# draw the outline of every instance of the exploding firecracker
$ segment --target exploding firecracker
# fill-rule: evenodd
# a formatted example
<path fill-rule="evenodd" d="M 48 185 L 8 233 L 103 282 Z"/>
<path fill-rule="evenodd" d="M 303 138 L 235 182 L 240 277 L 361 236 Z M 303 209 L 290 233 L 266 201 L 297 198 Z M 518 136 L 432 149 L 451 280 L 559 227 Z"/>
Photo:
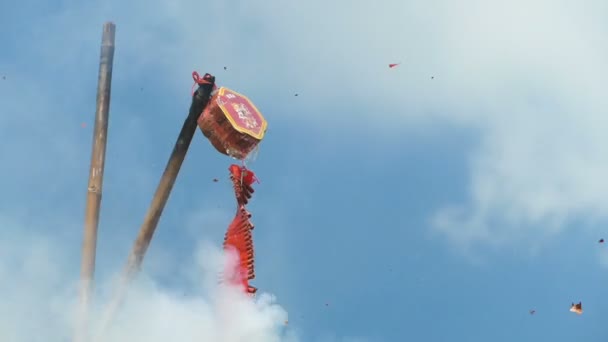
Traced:
<path fill-rule="evenodd" d="M 225 281 L 233 285 L 241 286 L 244 291 L 249 294 L 254 294 L 258 290 L 249 284 L 249 280 L 255 279 L 254 264 L 254 251 L 252 231 L 255 228 L 251 221 L 251 214 L 247 211 L 246 206 L 254 191 L 252 184 L 256 181 L 255 174 L 250 170 L 243 166 L 233 165 L 229 168 L 237 203 L 237 210 L 236 215 L 226 232 L 224 242 L 224 250 L 236 252 L 238 259 L 236 263 L 232 264 L 235 268 L 225 270 Z"/>

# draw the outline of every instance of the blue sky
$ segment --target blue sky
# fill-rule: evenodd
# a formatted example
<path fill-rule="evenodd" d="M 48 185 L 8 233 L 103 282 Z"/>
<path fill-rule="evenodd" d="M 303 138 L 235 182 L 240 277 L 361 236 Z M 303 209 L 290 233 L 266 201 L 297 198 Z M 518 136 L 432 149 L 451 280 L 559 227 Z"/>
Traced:
<path fill-rule="evenodd" d="M 0 181 L 0 289 L 10 301 L 0 306 L 0 336 L 20 342 L 34 340 L 39 329 L 53 342 L 69 336 L 69 319 L 57 318 L 57 309 L 69 306 L 78 274 L 87 179 L 90 157 L 102 22 L 112 20 L 117 26 L 111 109 L 98 250 L 98 277 L 103 285 L 123 266 L 190 104 L 191 71 L 214 73 L 218 83 L 248 96 L 264 114 L 270 124 L 256 160 L 249 165 L 261 178 L 250 206 L 255 225 L 256 271 L 255 287 L 276 297 L 276 303 L 252 310 L 259 328 L 270 336 L 263 341 L 536 341 L 605 340 L 601 322 L 608 312 L 608 300 L 603 296 L 607 279 L 608 252 L 596 241 L 606 233 L 608 210 L 606 95 L 602 91 L 607 68 L 605 1 L 462 1 L 320 1 L 134 1 L 126 3 L 117 0 L 81 2 L 30 0 L 0 3 L 0 76 L 0 156 L 3 166 Z M 187 314 L 213 302 L 191 278 L 206 250 L 218 248 L 235 209 L 227 169 L 232 160 L 221 155 L 197 132 L 144 263 L 145 274 L 130 312 L 161 313 L 186 336 L 199 323 Z M 585 311 L 581 317 L 568 312 L 570 303 L 582 301 Z M 132 321 L 132 332 L 149 324 L 144 319 Z M 288 313 L 289 326 L 277 328 Z M 387 68 L 393 62 L 403 62 L 397 69 Z"/>

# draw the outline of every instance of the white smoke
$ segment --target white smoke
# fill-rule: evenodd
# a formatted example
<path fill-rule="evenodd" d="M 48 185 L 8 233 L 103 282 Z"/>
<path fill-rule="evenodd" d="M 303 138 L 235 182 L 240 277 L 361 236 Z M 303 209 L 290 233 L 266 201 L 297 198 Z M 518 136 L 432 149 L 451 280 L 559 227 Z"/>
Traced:
<path fill-rule="evenodd" d="M 112 324 L 103 336 L 103 342 L 136 341 L 148 342 L 163 341 L 267 342 L 298 341 L 287 329 L 287 312 L 276 303 L 276 298 L 270 294 L 258 292 L 257 298 L 250 298 L 238 289 L 218 284 L 218 275 L 226 259 L 218 246 L 208 243 L 201 245 L 191 259 L 185 262 L 189 271 L 183 279 L 183 284 L 191 285 L 187 295 L 183 289 L 168 289 L 144 273 L 132 285 L 125 302 L 117 314 Z M 77 302 L 76 289 L 78 274 L 78 264 L 66 252 L 66 247 L 57 238 L 21 235 L 4 238 L 5 234 L 0 234 L 0 291 L 2 298 L 0 306 L 0 341 L 14 342 L 55 341 L 70 341 L 73 335 L 75 306 Z M 98 279 L 95 302 L 91 311 L 92 331 L 94 333 L 110 293 L 112 279 Z M 5 233 L 11 228 L 2 226 Z"/>

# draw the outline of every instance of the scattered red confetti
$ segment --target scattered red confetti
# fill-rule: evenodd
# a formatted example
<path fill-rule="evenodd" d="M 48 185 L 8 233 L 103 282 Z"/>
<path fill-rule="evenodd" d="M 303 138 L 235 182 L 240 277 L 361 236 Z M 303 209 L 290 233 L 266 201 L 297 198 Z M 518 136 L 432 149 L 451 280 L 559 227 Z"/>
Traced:
<path fill-rule="evenodd" d="M 401 64 L 399 63 L 391 63 L 390 65 L 389 63 L 389 68 L 394 68 L 399 65 Z"/>
<path fill-rule="evenodd" d="M 82 128 L 86 128 L 86 123 L 82 123 L 81 126 Z"/>

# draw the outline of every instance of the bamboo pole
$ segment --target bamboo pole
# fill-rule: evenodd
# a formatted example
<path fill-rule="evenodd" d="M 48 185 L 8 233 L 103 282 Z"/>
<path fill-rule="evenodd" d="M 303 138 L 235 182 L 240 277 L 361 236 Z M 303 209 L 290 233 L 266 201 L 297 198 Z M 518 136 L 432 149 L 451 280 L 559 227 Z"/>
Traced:
<path fill-rule="evenodd" d="M 95 266 L 99 214 L 101 202 L 106 149 L 111 91 L 111 83 L 115 44 L 115 24 L 108 22 L 103 25 L 102 42 L 100 56 L 97 96 L 97 105 L 95 119 L 92 151 L 85 216 L 84 234 L 82 248 L 80 295 L 80 309 L 74 338 L 74 342 L 82 342 L 86 340 L 88 325 L 88 312 L 93 290 L 93 285 Z"/>
<path fill-rule="evenodd" d="M 138 235 L 135 241 L 116 291 L 103 315 L 99 332 L 96 336 L 96 341 L 101 338 L 110 324 L 116 312 L 122 303 L 127 291 L 128 286 L 140 270 L 146 251 L 150 244 L 164 208 L 182 165 L 197 127 L 197 120 L 208 103 L 215 81 L 214 77 L 208 74 L 204 78 L 211 82 L 207 84 L 200 84 L 193 96 L 189 113 L 184 122 L 157 188 Z"/>

